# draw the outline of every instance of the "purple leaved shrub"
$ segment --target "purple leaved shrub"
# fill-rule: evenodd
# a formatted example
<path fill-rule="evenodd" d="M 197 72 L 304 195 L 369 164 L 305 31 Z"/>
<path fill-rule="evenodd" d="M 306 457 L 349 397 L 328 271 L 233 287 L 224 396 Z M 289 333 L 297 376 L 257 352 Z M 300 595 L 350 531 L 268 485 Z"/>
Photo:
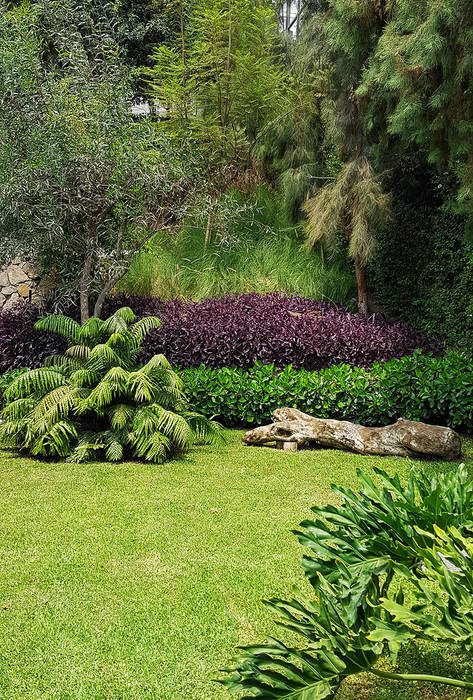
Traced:
<path fill-rule="evenodd" d="M 249 369 L 258 361 L 280 368 L 290 365 L 297 369 L 317 370 L 343 363 L 353 366 L 370 367 L 373 363 L 409 355 L 417 349 L 438 355 L 440 348 L 436 342 L 412 328 L 376 315 L 366 318 L 343 307 L 329 302 L 319 302 L 306 298 L 277 293 L 262 295 L 251 293 L 208 300 L 198 303 L 178 299 L 166 302 L 154 298 L 116 297 L 110 299 L 104 312 L 104 318 L 122 305 L 130 305 L 138 316 L 155 315 L 161 319 L 163 325 L 149 334 L 144 344 L 144 360 L 156 353 L 163 353 L 173 365 L 184 367 L 197 367 L 202 364 L 210 368 L 233 367 Z"/>
<path fill-rule="evenodd" d="M 56 334 L 41 332 L 34 329 L 34 325 L 39 317 L 39 312 L 29 304 L 20 302 L 9 310 L 0 312 L 0 374 L 19 368 L 27 367 L 32 368 L 42 366 L 46 357 L 55 354 L 62 354 L 66 347 L 66 342 Z"/>

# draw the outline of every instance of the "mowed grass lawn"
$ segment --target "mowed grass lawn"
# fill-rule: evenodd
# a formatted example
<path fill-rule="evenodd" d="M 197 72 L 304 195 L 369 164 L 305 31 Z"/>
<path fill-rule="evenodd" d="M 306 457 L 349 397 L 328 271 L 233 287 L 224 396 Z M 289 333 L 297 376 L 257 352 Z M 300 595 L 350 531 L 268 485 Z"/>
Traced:
<path fill-rule="evenodd" d="M 263 640 L 267 634 L 281 634 L 259 600 L 272 595 L 290 595 L 293 586 L 306 587 L 300 568 L 302 549 L 290 531 L 309 515 L 310 505 L 333 500 L 329 483 L 356 486 L 356 467 L 370 469 L 376 465 L 405 475 L 413 463 L 403 459 L 370 458 L 329 450 L 290 454 L 266 448 L 242 447 L 240 431 L 228 432 L 228 444 L 221 449 L 197 448 L 181 459 L 158 466 L 133 463 L 76 465 L 33 461 L 0 451 L 1 492 L 0 589 L 0 699 L 95 699 L 212 700 L 230 696 L 212 680 L 228 662 L 236 644 Z M 466 698 L 459 690 L 385 682 L 373 684 L 362 675 L 338 694 L 345 700 L 401 698 Z M 450 673 L 465 662 L 431 649 L 419 649 L 403 660 L 415 664 L 414 671 Z M 431 471 L 452 469 L 452 464 L 422 462 Z M 473 444 L 466 442 L 467 461 L 472 467 Z"/>

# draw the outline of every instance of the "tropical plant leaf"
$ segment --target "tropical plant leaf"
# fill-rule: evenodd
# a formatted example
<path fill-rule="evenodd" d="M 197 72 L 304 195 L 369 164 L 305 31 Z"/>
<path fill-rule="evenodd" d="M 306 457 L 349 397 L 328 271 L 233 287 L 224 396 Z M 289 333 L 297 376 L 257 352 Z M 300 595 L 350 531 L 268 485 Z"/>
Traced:
<path fill-rule="evenodd" d="M 38 320 L 35 324 L 35 329 L 53 332 L 62 335 L 71 343 L 76 344 L 80 339 L 80 324 L 68 317 L 61 315 L 50 315 Z"/>

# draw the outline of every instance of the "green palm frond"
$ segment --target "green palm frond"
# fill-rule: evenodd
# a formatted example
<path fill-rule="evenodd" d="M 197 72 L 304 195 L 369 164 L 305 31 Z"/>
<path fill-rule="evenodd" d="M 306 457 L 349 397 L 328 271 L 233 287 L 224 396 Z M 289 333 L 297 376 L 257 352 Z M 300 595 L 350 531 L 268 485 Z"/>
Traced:
<path fill-rule="evenodd" d="M 132 431 L 137 435 L 148 435 L 157 430 L 158 419 L 154 411 L 151 410 L 149 406 L 144 406 L 136 410 L 133 420 Z"/>
<path fill-rule="evenodd" d="M 171 442 L 167 436 L 156 431 L 148 434 L 140 434 L 132 433 L 130 436 L 130 442 L 135 456 L 139 457 L 152 462 L 161 462 L 165 460 L 171 449 Z"/>
<path fill-rule="evenodd" d="M 182 412 L 182 417 L 186 420 L 190 427 L 196 443 L 201 444 L 221 445 L 225 443 L 224 433 L 222 425 L 216 421 L 207 418 L 199 413 L 189 411 Z"/>
<path fill-rule="evenodd" d="M 78 435 L 77 430 L 72 421 L 68 420 L 61 420 L 50 427 L 48 431 L 36 438 L 30 449 L 32 456 L 50 456 L 67 457 L 71 451 L 71 441 L 77 439 Z"/>
<path fill-rule="evenodd" d="M 58 387 L 47 394 L 38 402 L 30 414 L 30 418 L 35 431 L 39 433 L 43 433 L 50 429 L 52 425 L 65 418 L 76 408 L 80 401 L 86 397 L 89 390 L 68 385 Z"/>
<path fill-rule="evenodd" d="M 147 373 L 142 370 L 138 370 L 129 374 L 128 387 L 129 392 L 138 403 L 151 402 L 153 401 L 156 392 L 158 388 L 155 381 Z"/>
<path fill-rule="evenodd" d="M 172 371 L 171 366 L 166 357 L 162 354 L 156 354 L 142 367 L 142 371 L 148 374 L 153 374 L 157 370 L 163 369 Z"/>
<path fill-rule="evenodd" d="M 107 460 L 114 462 L 118 462 L 123 458 L 124 450 L 123 445 L 115 434 L 111 433 L 107 440 L 106 445 L 105 455 Z"/>
<path fill-rule="evenodd" d="M 99 372 L 84 368 L 79 369 L 70 374 L 69 379 L 72 384 L 78 387 L 93 387 L 98 381 L 99 383 L 101 377 Z"/>
<path fill-rule="evenodd" d="M 183 383 L 181 378 L 174 370 L 163 367 L 157 367 L 152 369 L 152 371 L 147 370 L 145 365 L 142 370 L 154 378 L 160 388 L 170 391 L 177 396 L 182 395 Z"/>
<path fill-rule="evenodd" d="M 42 395 L 60 386 L 70 384 L 64 375 L 53 368 L 49 367 L 41 367 L 21 374 L 8 386 L 4 393 L 4 399 L 7 403 L 18 398 L 24 398 L 30 396 L 33 392 Z"/>
<path fill-rule="evenodd" d="M 119 403 L 111 406 L 107 412 L 110 420 L 110 424 L 113 430 L 121 430 L 131 423 L 136 411 L 135 407 L 129 404 Z"/>
<path fill-rule="evenodd" d="M 130 307 L 122 307 L 117 309 L 114 313 L 110 318 L 114 318 L 123 319 L 127 325 L 134 323 L 136 317 L 134 313 Z"/>
<path fill-rule="evenodd" d="M 82 367 L 82 362 L 75 358 L 64 355 L 55 355 L 45 358 L 45 367 L 53 367 L 59 371 L 63 372 L 67 374 Z"/>
<path fill-rule="evenodd" d="M 85 431 L 80 436 L 77 445 L 68 457 L 68 461 L 74 463 L 81 463 L 89 461 L 103 449 L 103 444 L 95 442 L 97 434 L 91 431 Z"/>
<path fill-rule="evenodd" d="M 88 359 L 92 350 L 87 346 L 83 344 L 73 345 L 66 349 L 65 354 L 70 357 L 82 362 L 82 363 L 88 360 Z"/>
<path fill-rule="evenodd" d="M 16 399 L 3 408 L 2 413 L 3 420 L 17 420 L 24 417 L 29 414 L 36 404 L 35 399 L 28 397 L 24 398 Z"/>
<path fill-rule="evenodd" d="M 156 429 L 167 436 L 174 445 L 179 449 L 184 449 L 190 446 L 192 442 L 192 431 L 188 422 L 183 416 L 163 408 L 157 404 L 150 404 L 148 410 L 153 412 L 157 420 L 156 425 Z"/>
<path fill-rule="evenodd" d="M 84 342 L 87 344 L 95 344 L 95 342 L 100 342 L 103 336 L 103 330 L 104 322 L 100 318 L 92 317 L 85 322 L 80 328 L 79 335 L 77 340 L 80 342 Z"/>
<path fill-rule="evenodd" d="M 127 372 L 120 367 L 113 367 L 90 392 L 86 399 L 81 402 L 77 408 L 77 413 L 82 414 L 90 410 L 97 412 L 111 404 L 115 400 L 127 396 L 129 376 Z"/>
<path fill-rule="evenodd" d="M 150 330 L 157 328 L 161 326 L 161 321 L 156 317 L 150 316 L 144 318 L 137 322 L 132 325 L 129 330 L 130 334 L 133 339 L 133 347 L 135 348 L 140 347 L 144 339 Z"/>
<path fill-rule="evenodd" d="M 104 322 L 103 331 L 108 335 L 115 333 L 121 333 L 127 331 L 129 325 L 135 321 L 135 315 L 129 307 L 123 307 L 118 310 Z"/>
<path fill-rule="evenodd" d="M 181 413 L 181 409 L 185 408 L 186 404 L 184 396 L 181 391 L 164 388 L 159 388 L 154 392 L 153 399 L 153 403 L 159 404 L 161 406 L 165 409 Z"/>
<path fill-rule="evenodd" d="M 71 343 L 77 343 L 80 339 L 80 332 L 81 326 L 71 318 L 61 315 L 57 315 L 53 314 L 45 317 L 39 320 L 35 323 L 35 329 L 53 332 L 61 335 L 67 339 Z"/>
<path fill-rule="evenodd" d="M 101 343 L 96 345 L 90 352 L 87 361 L 87 368 L 100 372 L 109 370 L 111 367 L 122 366 L 123 362 L 119 355 L 111 347 L 106 344 Z"/>
<path fill-rule="evenodd" d="M 24 443 L 26 431 L 29 424 L 27 417 L 22 418 L 14 418 L 5 420 L 0 426 L 0 439 L 3 446 L 8 447 L 20 448 L 24 446 Z"/>
<path fill-rule="evenodd" d="M 117 352 L 124 351 L 127 356 L 130 343 L 130 335 L 128 331 L 123 331 L 121 332 L 116 332 L 112 333 L 108 339 L 106 344 L 113 348 L 116 348 Z"/>

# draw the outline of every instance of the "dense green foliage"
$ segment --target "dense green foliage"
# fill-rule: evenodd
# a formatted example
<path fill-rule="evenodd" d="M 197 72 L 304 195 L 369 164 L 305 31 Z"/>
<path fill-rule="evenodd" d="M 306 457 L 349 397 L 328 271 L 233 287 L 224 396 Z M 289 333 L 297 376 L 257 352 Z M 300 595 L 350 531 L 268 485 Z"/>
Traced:
<path fill-rule="evenodd" d="M 274 7 L 270 1 L 262 0 L 255 4 L 242 0 L 188 0 L 177 6 L 180 24 L 173 43 L 156 47 L 153 56 L 154 67 L 147 71 L 152 95 L 160 109 L 165 109 L 166 119 L 161 125 L 165 132 L 184 133 L 197 141 L 205 153 L 208 169 L 214 171 L 214 180 L 219 187 L 233 179 L 244 180 L 244 173 L 253 171 L 254 151 L 262 131 L 283 109 L 285 91 L 285 76 L 281 62 L 277 60 L 278 32 Z"/>
<path fill-rule="evenodd" d="M 391 674 L 377 668 L 376 663 L 388 650 L 395 659 L 401 646 L 416 638 L 448 642 L 470 653 L 473 642 L 473 579 L 471 573 L 473 553 L 473 487 L 465 468 L 462 464 L 458 470 L 446 476 L 427 477 L 422 471 L 412 471 L 405 487 L 397 475 L 391 477 L 384 471 L 376 469 L 377 483 L 366 473 L 358 471 L 362 491 L 333 487 L 342 505 L 314 506 L 314 518 L 301 523 L 302 530 L 296 533 L 301 543 L 309 549 L 303 560 L 304 572 L 313 589 L 313 597 L 284 600 L 275 597 L 265 603 L 277 615 L 280 626 L 290 633 L 290 647 L 277 639 L 245 647 L 223 683 L 233 692 L 245 691 L 245 698 L 279 699 L 290 698 L 294 700 L 333 698 L 344 678 L 363 671 L 398 680 L 426 680 L 473 689 L 472 679 L 424 676 L 418 667 L 408 674 Z M 411 603 L 404 595 L 405 586 L 413 586 L 416 603 Z"/>
<path fill-rule="evenodd" d="M 149 330 L 159 325 L 159 319 L 150 316 L 137 322 L 131 309 L 123 307 L 105 321 L 93 318 L 81 326 L 69 317 L 52 315 L 38 321 L 35 328 L 57 332 L 70 342 L 65 354 L 52 357 L 46 366 L 21 373 L 8 385 L 4 393 L 3 423 L 0 427 L 1 444 L 37 456 L 67 457 L 70 461 L 81 462 L 100 456 L 110 461 L 119 461 L 128 455 L 154 462 L 162 461 L 174 452 L 186 449 L 196 440 L 205 438 L 219 439 L 218 425 L 189 409 L 182 391 L 182 383 L 163 355 L 154 355 L 143 367 L 138 365 L 142 342 Z"/>
<path fill-rule="evenodd" d="M 188 200 L 200 185 L 197 162 L 186 147 L 185 163 L 180 145 L 159 137 L 150 120 L 136 120 L 131 112 L 132 86 L 129 73 L 119 60 L 113 37 L 100 31 L 84 36 L 82 24 L 65 27 L 58 19 L 58 28 L 52 23 L 56 15 L 63 20 L 62 3 L 52 2 L 49 11 L 53 14 L 49 38 L 51 46 L 47 47 L 37 23 L 42 8 L 23 5 L 11 11 L 0 5 L 0 127 L 4 136 L 0 144 L 0 235 L 2 264 L 18 253 L 39 259 L 44 269 L 54 269 L 64 299 L 80 300 L 82 322 L 88 319 L 94 305 L 94 315 L 99 316 L 104 298 L 126 271 L 134 255 L 156 230 L 173 228 Z M 44 59 L 48 49 L 56 59 L 53 69 Z"/>
<path fill-rule="evenodd" d="M 388 310 L 394 316 L 438 336 L 443 336 L 449 345 L 460 347 L 470 355 L 473 344 L 473 246 L 465 234 L 466 218 L 447 209 L 448 198 L 454 189 L 451 176 L 444 179 L 436 178 L 431 169 L 406 156 L 403 160 L 403 176 L 393 186 L 394 205 L 392 222 L 378 232 L 374 257 L 368 269 L 372 296 L 380 306 Z"/>
<path fill-rule="evenodd" d="M 452 352 L 443 357 L 433 358 L 416 352 L 411 356 L 373 365 L 370 370 L 345 365 L 335 366 L 316 372 L 309 372 L 288 367 L 279 372 L 271 365 L 256 365 L 250 372 L 228 367 L 214 370 L 204 367 L 183 370 L 181 374 L 187 395 L 194 409 L 208 416 L 215 416 L 228 426 L 249 425 L 270 422 L 272 411 L 283 406 L 294 407 L 317 417 L 343 419 L 367 425 L 381 425 L 390 423 L 400 417 L 447 425 L 465 430 L 473 429 L 473 370 L 471 361 L 466 356 Z"/>

